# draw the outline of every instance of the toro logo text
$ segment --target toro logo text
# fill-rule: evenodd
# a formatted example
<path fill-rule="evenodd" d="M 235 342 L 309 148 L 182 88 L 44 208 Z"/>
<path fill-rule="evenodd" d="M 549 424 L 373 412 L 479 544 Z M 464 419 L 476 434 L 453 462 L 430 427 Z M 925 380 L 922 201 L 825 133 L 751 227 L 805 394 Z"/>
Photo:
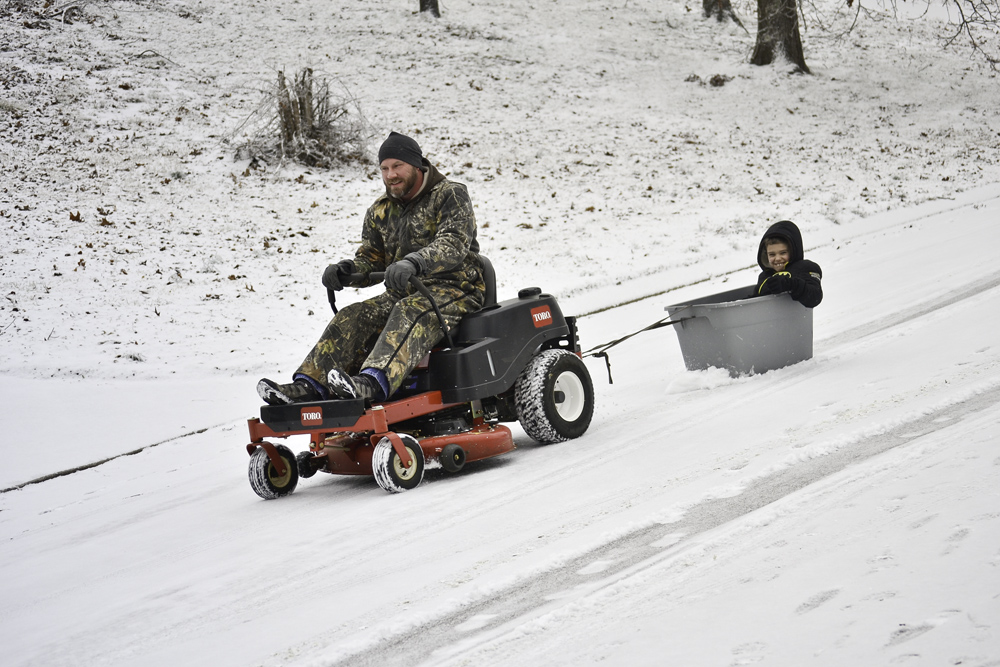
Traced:
<path fill-rule="evenodd" d="M 553 319 L 550 307 L 548 305 L 535 308 L 530 311 L 533 319 L 534 325 L 537 329 L 543 327 L 553 324 Z"/>
<path fill-rule="evenodd" d="M 312 426 L 321 425 L 323 422 L 323 416 L 321 408 L 316 406 L 304 407 L 301 410 L 301 423 L 305 426 Z"/>

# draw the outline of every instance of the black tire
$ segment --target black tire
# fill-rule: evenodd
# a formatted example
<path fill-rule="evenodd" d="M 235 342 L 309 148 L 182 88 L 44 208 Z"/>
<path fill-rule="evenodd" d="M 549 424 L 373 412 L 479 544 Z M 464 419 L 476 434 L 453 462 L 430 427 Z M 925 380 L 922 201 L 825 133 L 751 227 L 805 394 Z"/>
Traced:
<path fill-rule="evenodd" d="M 274 499 L 292 493 L 296 487 L 299 477 L 296 456 L 285 445 L 277 445 L 276 449 L 284 463 L 286 471 L 284 475 L 279 475 L 263 447 L 258 447 L 251 456 L 248 471 L 248 476 L 251 487 L 258 496 L 266 500 Z"/>
<path fill-rule="evenodd" d="M 310 451 L 304 451 L 296 455 L 296 459 L 297 469 L 299 477 L 304 479 L 312 477 L 317 472 L 318 468 L 313 464 L 314 454 Z"/>
<path fill-rule="evenodd" d="M 466 460 L 466 452 L 457 444 L 452 443 L 445 446 L 440 454 L 439 459 L 444 469 L 450 473 L 458 473 L 463 467 Z"/>
<path fill-rule="evenodd" d="M 423 480 L 425 463 L 423 452 L 417 440 L 410 435 L 400 434 L 403 443 L 413 460 L 408 468 L 403 466 L 399 456 L 394 449 L 388 437 L 381 438 L 374 448 L 372 459 L 372 467 L 375 478 L 380 487 L 391 493 L 398 493 L 415 488 Z"/>
<path fill-rule="evenodd" d="M 515 404 L 518 420 L 526 433 L 540 443 L 560 442 L 581 436 L 588 428 L 593 415 L 594 405 L 594 395 L 592 382 L 586 366 L 576 354 L 567 350 L 552 349 L 543 351 L 534 357 L 520 375 L 515 385 Z"/>

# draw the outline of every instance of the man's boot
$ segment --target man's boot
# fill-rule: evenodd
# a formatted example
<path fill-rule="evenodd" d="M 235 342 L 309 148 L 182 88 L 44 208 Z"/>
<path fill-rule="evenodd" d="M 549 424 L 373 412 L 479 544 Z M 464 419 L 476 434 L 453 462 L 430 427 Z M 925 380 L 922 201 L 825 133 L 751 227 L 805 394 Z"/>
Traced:
<path fill-rule="evenodd" d="M 339 369 L 333 369 L 327 374 L 327 386 L 334 397 L 342 399 L 352 399 L 361 398 L 373 401 L 384 399 L 383 391 L 377 379 L 371 375 L 364 373 L 352 377 Z"/>
<path fill-rule="evenodd" d="M 309 382 L 303 379 L 298 379 L 289 384 L 279 384 L 265 378 L 260 380 L 257 386 L 258 395 L 269 405 L 281 405 L 302 402 L 322 400 L 322 396 Z"/>

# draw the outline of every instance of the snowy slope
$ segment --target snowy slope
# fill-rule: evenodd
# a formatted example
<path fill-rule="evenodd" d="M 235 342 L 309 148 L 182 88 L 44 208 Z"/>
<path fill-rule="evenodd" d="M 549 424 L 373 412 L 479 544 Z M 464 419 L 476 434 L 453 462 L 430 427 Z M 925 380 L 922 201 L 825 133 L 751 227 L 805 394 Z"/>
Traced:
<path fill-rule="evenodd" d="M 1000 239 L 1000 133 L 994 76 L 956 55 L 937 52 L 927 23 L 867 23 L 846 42 L 806 37 L 815 78 L 744 66 L 748 36 L 662 3 L 465 3 L 434 23 L 386 1 L 339 10 L 302 0 L 298 4 L 118 3 L 85 6 L 86 21 L 34 29 L 9 21 L 1 27 L 13 48 L 0 57 L 8 101 L 23 112 L 2 116 L 3 202 L 2 421 L 5 431 L 0 493 L 0 644 L 10 665 L 463 665 L 996 664 L 1000 659 L 1000 538 L 998 437 L 1000 276 L 993 262 Z M 255 380 L 292 369 L 328 315 L 316 278 L 325 262 L 351 251 L 362 211 L 379 189 L 358 170 L 329 173 L 290 167 L 248 174 L 219 137 L 238 126 L 258 99 L 250 87 L 279 64 L 307 61 L 348 78 L 379 129 L 417 130 L 427 152 L 471 186 L 484 247 L 500 270 L 501 298 L 526 285 L 544 285 L 579 322 L 586 348 L 661 319 L 666 305 L 754 281 L 753 252 L 768 222 L 788 216 L 804 227 L 809 256 L 824 267 L 826 300 L 815 312 L 815 357 L 793 367 L 737 380 L 720 371 L 686 372 L 672 330 L 648 332 L 612 350 L 613 385 L 601 360 L 587 360 L 598 393 L 594 424 L 579 440 L 542 448 L 514 428 L 518 450 L 452 476 L 432 470 L 418 490 L 390 497 L 369 480 L 317 475 L 281 501 L 260 501 L 246 484 L 246 418 L 256 414 Z M 689 74 L 734 76 L 721 89 L 685 80 Z M 107 459 L 101 465 L 36 483 L 42 477 Z"/>
<path fill-rule="evenodd" d="M 457 3 L 440 22 L 413 15 L 409 1 L 375 0 L 340 8 L 316 1 L 232 3 L 139 0 L 84 5 L 85 21 L 27 29 L 23 22 L 4 22 L 0 58 L 3 96 L 0 188 L 4 252 L 0 258 L 0 329 L 10 353 L 4 368 L 18 377 L 104 379 L 258 375 L 293 369 L 322 326 L 328 308 L 316 278 L 320 266 L 354 252 L 361 215 L 379 188 L 374 169 L 352 165 L 330 172 L 295 167 L 258 169 L 233 157 L 279 68 L 290 76 L 306 65 L 344 85 L 372 125 L 372 148 L 392 129 L 414 134 L 443 172 L 469 185 L 478 216 L 481 246 L 497 267 L 502 295 L 541 280 L 552 293 L 584 300 L 580 313 L 615 302 L 609 282 L 635 296 L 686 284 L 749 264 L 760 233 L 779 218 L 798 221 L 810 246 L 830 240 L 849 222 L 903 206 L 950 198 L 964 189 L 1000 181 L 1000 108 L 996 104 L 996 76 L 959 53 L 939 51 L 933 21 L 863 22 L 845 38 L 810 32 L 807 55 L 815 77 L 788 77 L 781 68 L 755 68 L 744 63 L 753 39 L 739 28 L 706 22 L 680 4 L 635 0 L 607 7 L 577 0 L 536 6 L 522 1 Z M 732 78 L 720 88 L 705 83 L 715 75 Z"/>
<path fill-rule="evenodd" d="M 79 473 L 3 495 L 3 628 L 14 664 L 414 664 L 587 664 L 606 658 L 617 664 L 706 664 L 767 657 L 769 664 L 884 662 L 909 654 L 919 665 L 962 659 L 983 665 L 995 659 L 999 462 L 996 457 L 999 289 L 988 262 L 1000 200 L 995 190 L 976 203 L 932 217 L 895 215 L 891 225 L 816 255 L 837 285 L 817 314 L 817 351 L 814 360 L 760 376 L 733 380 L 721 372 L 686 373 L 669 330 L 623 346 L 614 357 L 617 383 L 602 383 L 602 364 L 590 365 L 598 386 L 598 414 L 590 431 L 578 441 L 540 448 L 519 435 L 517 452 L 450 477 L 437 470 L 415 492 L 389 497 L 369 480 L 318 476 L 280 502 L 257 501 L 245 482 L 244 424 L 235 422 Z M 945 216 L 952 237 L 971 252 L 964 281 L 945 284 L 921 268 L 934 259 L 933 233 Z M 650 301 L 583 320 L 592 340 L 650 314 Z M 837 294 L 840 285 L 886 301 L 875 319 Z M 866 266 L 885 261 L 897 280 L 868 286 Z M 913 295 L 903 302 L 890 300 L 904 282 Z M 648 378 L 651 355 L 659 372 Z"/>

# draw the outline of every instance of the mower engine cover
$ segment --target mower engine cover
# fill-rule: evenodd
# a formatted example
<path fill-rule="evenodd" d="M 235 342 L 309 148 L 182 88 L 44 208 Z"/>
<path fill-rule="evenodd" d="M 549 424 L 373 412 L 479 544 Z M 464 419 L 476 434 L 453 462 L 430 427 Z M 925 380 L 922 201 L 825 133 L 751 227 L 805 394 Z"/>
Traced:
<path fill-rule="evenodd" d="M 574 331 L 563 314 L 555 298 L 537 290 L 522 290 L 520 298 L 504 301 L 466 316 L 461 321 L 455 341 L 455 348 L 434 351 L 429 358 L 429 385 L 441 390 L 443 400 L 447 403 L 465 402 L 502 393 L 512 386 L 533 355 L 550 341 L 566 338 L 568 346 L 575 343 Z"/>

